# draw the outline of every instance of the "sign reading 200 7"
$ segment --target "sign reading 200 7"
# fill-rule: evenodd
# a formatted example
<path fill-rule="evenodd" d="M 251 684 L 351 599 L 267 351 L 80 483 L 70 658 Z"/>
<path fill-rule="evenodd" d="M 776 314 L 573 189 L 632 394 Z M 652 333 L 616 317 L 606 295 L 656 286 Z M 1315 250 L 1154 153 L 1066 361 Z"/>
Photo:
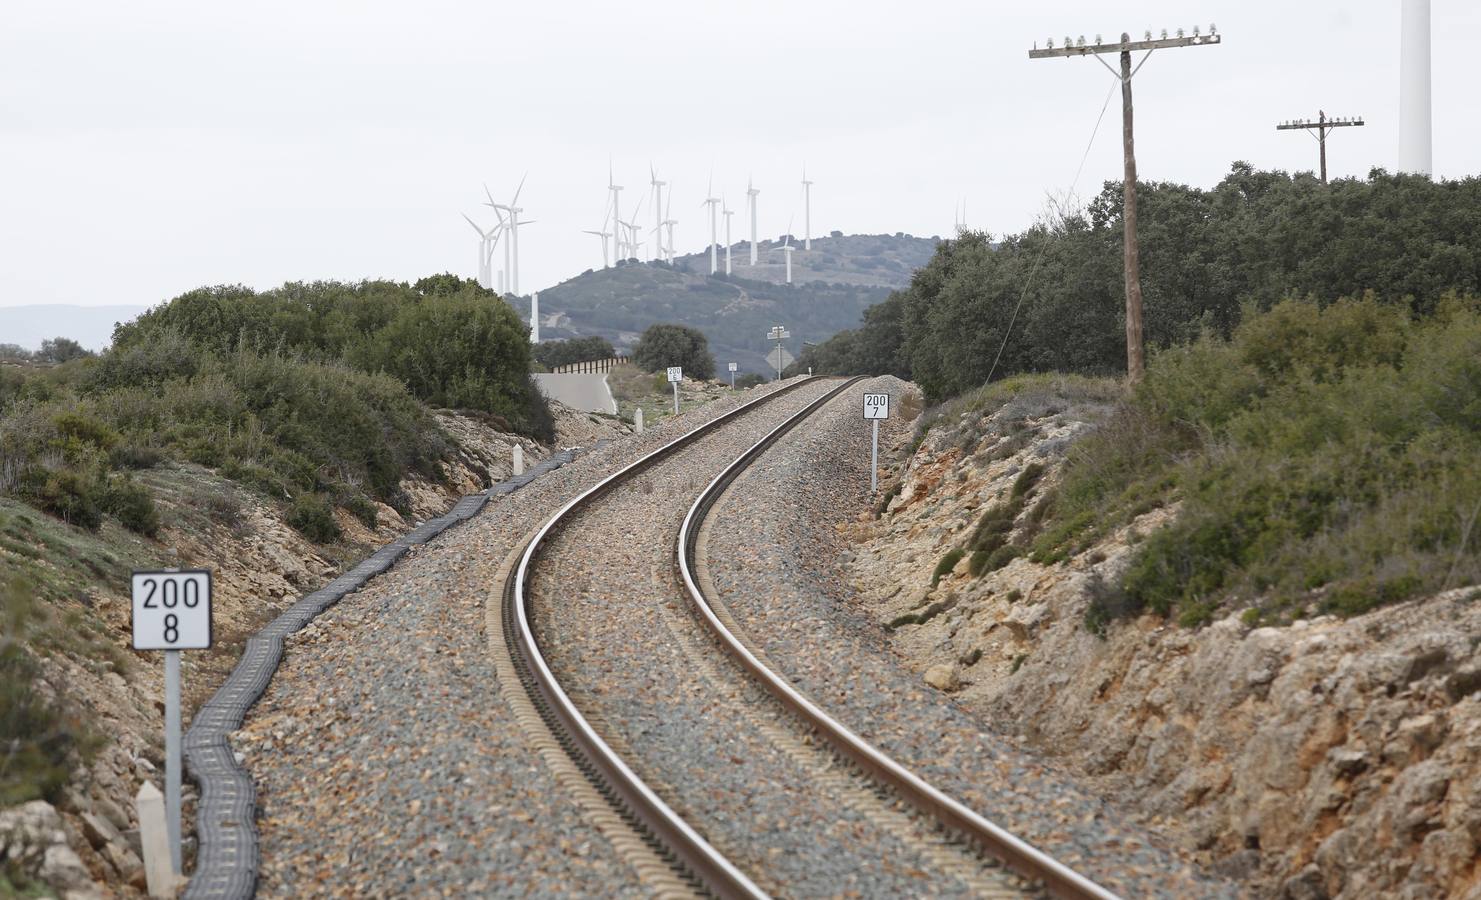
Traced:
<path fill-rule="evenodd" d="M 872 420 L 887 419 L 889 412 L 889 395 L 882 393 L 864 393 L 863 398 L 863 415 L 866 420 Z"/>
<path fill-rule="evenodd" d="M 212 643 L 211 612 L 211 574 L 205 570 L 179 570 L 175 571 L 135 571 L 132 576 L 133 649 L 140 650 L 209 649 Z"/>

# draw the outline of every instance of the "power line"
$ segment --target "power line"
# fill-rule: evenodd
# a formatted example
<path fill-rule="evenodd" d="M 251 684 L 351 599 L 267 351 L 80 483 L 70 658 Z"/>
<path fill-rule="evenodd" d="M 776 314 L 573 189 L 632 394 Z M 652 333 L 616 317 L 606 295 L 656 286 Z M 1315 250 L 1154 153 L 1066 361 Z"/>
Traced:
<path fill-rule="evenodd" d="M 1345 118 L 1327 119 L 1324 111 L 1319 110 L 1319 116 L 1316 121 L 1306 120 L 1295 120 L 1282 123 L 1276 126 L 1277 130 L 1305 130 L 1318 140 L 1320 160 L 1320 179 L 1323 184 L 1328 183 L 1326 153 L 1326 141 L 1328 132 L 1337 127 L 1359 127 L 1365 124 L 1362 118 Z"/>

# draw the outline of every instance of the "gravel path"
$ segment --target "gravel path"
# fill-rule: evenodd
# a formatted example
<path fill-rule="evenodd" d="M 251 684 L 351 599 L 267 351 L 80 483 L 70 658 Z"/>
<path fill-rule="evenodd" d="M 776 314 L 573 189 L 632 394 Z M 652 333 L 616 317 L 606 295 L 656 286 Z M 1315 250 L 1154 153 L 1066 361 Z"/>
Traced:
<path fill-rule="evenodd" d="M 837 772 L 831 756 L 813 745 L 799 727 L 716 648 L 687 610 L 673 567 L 678 526 L 694 497 L 721 469 L 783 419 L 838 385 L 829 382 L 806 386 L 678 452 L 655 469 L 613 490 L 553 537 L 539 559 L 531 584 L 536 630 L 551 667 L 572 698 L 635 770 L 707 839 L 766 890 L 780 896 L 960 896 L 1003 892 L 1004 881 L 973 857 L 948 846 L 924 824 L 889 808 L 860 781 Z"/>
<path fill-rule="evenodd" d="M 579 491 L 618 467 L 739 403 L 772 389 L 768 385 L 687 413 L 646 432 L 588 453 L 510 496 L 490 502 L 483 514 L 408 555 L 397 567 L 345 599 L 289 640 L 284 663 L 233 742 L 253 774 L 259 795 L 263 856 L 260 896 L 469 895 L 529 896 L 642 896 L 647 892 L 533 753 L 501 696 L 484 631 L 486 602 L 498 603 L 497 569 L 521 536 Z"/>
<path fill-rule="evenodd" d="M 852 603 L 841 556 L 848 550 L 836 527 L 867 511 L 869 430 L 860 413 L 862 392 L 885 390 L 897 398 L 906 384 L 890 377 L 858 383 L 773 447 L 735 483 L 713 513 L 724 526 L 709 537 L 703 558 L 719 596 L 742 628 L 744 638 L 818 704 L 875 745 L 950 794 L 1079 871 L 1127 897 L 1237 897 L 1235 887 L 1202 879 L 1163 842 L 1132 826 L 1118 824 L 1127 817 L 1073 784 L 1070 777 L 1016 749 L 945 695 L 927 687 L 890 652 L 888 635 Z"/>

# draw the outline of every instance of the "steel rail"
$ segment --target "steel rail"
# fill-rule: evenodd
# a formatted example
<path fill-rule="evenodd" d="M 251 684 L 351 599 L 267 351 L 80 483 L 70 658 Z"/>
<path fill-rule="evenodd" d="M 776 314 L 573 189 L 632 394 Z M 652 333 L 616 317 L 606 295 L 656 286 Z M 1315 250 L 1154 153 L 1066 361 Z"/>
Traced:
<path fill-rule="evenodd" d="M 655 793 L 597 733 L 555 678 L 532 631 L 528 590 L 533 563 L 548 538 L 563 526 L 568 516 L 628 479 L 743 414 L 822 378 L 806 378 L 750 401 L 703 424 L 617 470 L 565 504 L 544 523 L 525 548 L 505 589 L 506 638 L 526 689 L 542 717 L 573 760 L 634 827 L 647 835 L 668 858 L 707 891 L 721 898 L 764 898 L 768 895 L 699 834 Z"/>
<path fill-rule="evenodd" d="M 691 507 L 679 531 L 676 554 L 681 577 L 697 612 L 726 650 L 781 703 L 825 738 L 838 753 L 948 830 L 957 833 L 1022 876 L 1041 882 L 1054 896 L 1077 899 L 1119 900 L 1115 895 L 946 794 L 876 748 L 813 703 L 778 674 L 763 664 L 723 622 L 698 586 L 693 569 L 700 525 L 731 483 L 772 445 L 832 398 L 861 379 L 855 377 L 787 419 L 731 463 L 702 492 Z"/>

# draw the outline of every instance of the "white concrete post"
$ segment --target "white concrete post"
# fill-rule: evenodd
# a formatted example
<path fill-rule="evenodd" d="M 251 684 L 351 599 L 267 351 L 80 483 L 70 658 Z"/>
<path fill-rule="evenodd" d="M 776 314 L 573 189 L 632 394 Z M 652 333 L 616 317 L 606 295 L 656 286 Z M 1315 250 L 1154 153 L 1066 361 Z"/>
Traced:
<path fill-rule="evenodd" d="M 145 781 L 136 795 L 136 806 L 140 828 L 140 839 L 148 892 L 151 897 L 174 897 L 176 880 L 172 867 L 164 797 L 152 782 Z"/>
<path fill-rule="evenodd" d="M 517 443 L 513 445 L 512 454 L 512 475 L 517 476 L 524 474 L 524 462 L 522 445 Z"/>
<path fill-rule="evenodd" d="M 633 419 L 634 423 L 634 429 L 635 433 L 640 434 L 643 432 L 644 425 L 643 420 L 643 411 L 640 405 L 635 411 Z"/>
<path fill-rule="evenodd" d="M 678 382 L 673 382 L 674 415 L 679 415 L 679 395 Z"/>

